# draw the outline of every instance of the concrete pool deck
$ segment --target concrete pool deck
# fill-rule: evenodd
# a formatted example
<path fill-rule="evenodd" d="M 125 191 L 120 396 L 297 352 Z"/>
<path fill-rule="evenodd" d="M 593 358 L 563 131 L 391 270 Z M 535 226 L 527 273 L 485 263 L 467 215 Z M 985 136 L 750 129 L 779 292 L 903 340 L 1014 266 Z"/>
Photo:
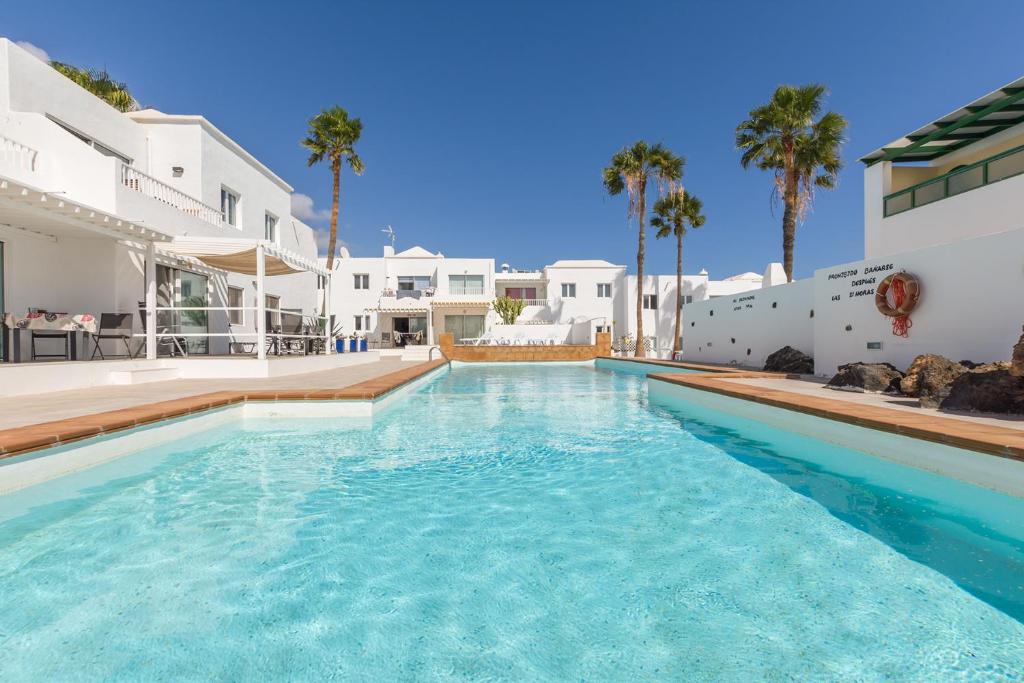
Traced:
<path fill-rule="evenodd" d="M 313 373 L 261 379 L 174 380 L 130 386 L 109 386 L 12 398 L 0 400 L 0 459 L 38 449 L 245 401 L 347 400 L 356 401 L 373 400 L 448 363 L 445 359 L 422 362 L 408 362 L 396 358 Z"/>

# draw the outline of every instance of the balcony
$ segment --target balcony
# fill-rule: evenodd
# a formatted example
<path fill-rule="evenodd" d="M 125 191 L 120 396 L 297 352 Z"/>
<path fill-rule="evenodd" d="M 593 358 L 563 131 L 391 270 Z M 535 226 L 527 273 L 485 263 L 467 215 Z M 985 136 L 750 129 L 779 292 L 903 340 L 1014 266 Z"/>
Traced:
<path fill-rule="evenodd" d="M 222 215 L 219 210 L 200 201 L 126 164 L 121 163 L 120 168 L 120 176 L 122 185 L 132 191 L 140 193 L 168 205 L 189 216 L 196 218 L 216 227 L 222 227 L 223 223 Z"/>
<path fill-rule="evenodd" d="M 37 170 L 38 151 L 16 141 L 0 136 L 0 165 L 29 173 L 33 173 Z"/>
<path fill-rule="evenodd" d="M 1024 174 L 1024 146 L 1020 146 L 976 163 L 956 169 L 948 173 L 885 196 L 883 202 L 884 217 L 888 217 L 923 206 L 1019 175 Z"/>

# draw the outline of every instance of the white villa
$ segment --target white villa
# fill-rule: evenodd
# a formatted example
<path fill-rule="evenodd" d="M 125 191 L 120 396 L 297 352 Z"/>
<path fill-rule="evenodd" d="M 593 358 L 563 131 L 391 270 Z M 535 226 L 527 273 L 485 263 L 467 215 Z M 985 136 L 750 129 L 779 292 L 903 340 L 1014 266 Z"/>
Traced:
<path fill-rule="evenodd" d="M 418 246 L 397 252 L 387 245 L 380 257 L 353 257 L 343 249 L 332 274 L 332 309 L 343 334 L 368 337 L 373 348 L 436 343 L 439 332 L 452 332 L 457 342 L 472 343 L 489 333 L 496 339 L 551 340 L 558 343 L 592 344 L 596 332 L 611 331 L 614 340 L 636 337 L 637 277 L 626 274 L 626 267 L 601 260 L 560 260 L 539 270 L 517 270 L 504 263 L 496 271 L 494 258 L 450 258 Z M 666 357 L 671 352 L 676 300 L 676 275 L 644 275 L 644 331 L 650 353 Z M 683 305 L 761 287 L 763 276 L 749 272 L 719 281 L 710 280 L 707 271 L 683 277 Z M 491 306 L 500 295 L 522 300 L 525 306 L 515 325 L 504 325 Z"/>
<path fill-rule="evenodd" d="M 12 42 L 0 38 L 0 307 L 8 324 L 0 344 L 5 362 L 46 358 L 89 359 L 94 353 L 95 334 L 114 333 L 98 342 L 104 357 L 209 357 L 238 353 L 263 357 L 301 329 L 310 334 L 317 330 L 318 289 L 328 279 L 318 260 L 313 230 L 290 214 L 292 187 L 203 116 L 166 114 L 151 109 L 126 113 L 118 112 Z M 125 365 L 121 381 L 132 382 L 131 372 L 155 371 L 153 379 L 175 376 L 155 366 Z M 68 324 L 93 333 L 88 346 L 82 334 L 64 333 Z M 83 375 L 82 382 L 110 382 L 109 377 Z M 103 321 L 103 313 L 121 316 Z M 104 322 L 118 327 L 102 329 Z"/>
<path fill-rule="evenodd" d="M 840 364 L 856 361 L 889 362 L 904 370 L 918 354 L 936 353 L 957 361 L 989 362 L 1008 359 L 1024 322 L 1024 101 L 1023 77 L 864 155 L 864 259 L 817 270 L 813 277 L 783 285 L 784 279 L 766 278 L 761 288 L 736 296 L 697 303 L 687 309 L 685 360 L 758 366 L 772 352 L 788 344 L 814 357 L 815 374 L 830 377 Z M 875 289 L 886 276 L 903 270 L 917 277 L 922 288 L 906 337 L 894 334 L 891 321 L 875 308 Z"/>

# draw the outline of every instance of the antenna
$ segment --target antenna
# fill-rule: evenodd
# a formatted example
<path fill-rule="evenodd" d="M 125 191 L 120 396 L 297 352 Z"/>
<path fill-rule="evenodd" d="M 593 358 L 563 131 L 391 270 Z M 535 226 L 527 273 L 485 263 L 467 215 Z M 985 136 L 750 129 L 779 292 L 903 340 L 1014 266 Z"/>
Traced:
<path fill-rule="evenodd" d="M 391 225 L 388 225 L 380 231 L 386 234 L 390 237 L 391 246 L 394 247 L 396 235 Z"/>

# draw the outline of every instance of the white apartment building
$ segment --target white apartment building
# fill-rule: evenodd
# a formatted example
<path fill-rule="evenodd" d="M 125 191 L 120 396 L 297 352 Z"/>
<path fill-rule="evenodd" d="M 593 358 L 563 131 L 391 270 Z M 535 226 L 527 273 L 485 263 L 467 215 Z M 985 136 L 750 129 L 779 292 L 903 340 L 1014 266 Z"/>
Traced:
<path fill-rule="evenodd" d="M 496 339 L 534 338 L 543 337 L 570 344 L 591 344 L 597 331 L 610 331 L 616 341 L 636 337 L 636 276 L 626 275 L 626 267 L 601 260 L 560 260 L 537 271 L 516 270 L 505 264 L 495 273 L 493 258 L 450 258 L 417 246 L 397 253 L 387 245 L 382 257 L 353 257 L 343 248 L 333 271 L 332 306 L 343 334 L 368 337 L 374 345 L 435 344 L 439 332 L 452 332 L 456 340 L 474 340 L 490 332 Z M 676 300 L 676 276 L 661 275 L 644 277 L 644 325 L 650 351 L 664 356 L 671 352 Z M 751 273 L 721 281 L 710 281 L 707 272 L 683 277 L 684 304 L 760 286 L 762 277 Z M 491 306 L 500 295 L 524 301 L 524 309 L 514 325 L 504 325 Z"/>
<path fill-rule="evenodd" d="M 830 376 L 840 364 L 857 361 L 889 362 L 904 370 L 918 354 L 935 353 L 956 360 L 983 362 L 1008 359 L 1024 322 L 1024 307 L 1020 294 L 1024 289 L 1024 78 L 1020 78 L 864 155 L 864 259 L 817 270 L 813 277 L 787 284 L 782 278 L 766 277 L 762 287 L 739 295 L 696 303 L 690 311 L 684 357 L 691 361 L 761 365 L 767 355 L 787 344 L 813 356 L 817 375 Z M 920 283 L 920 296 L 905 337 L 895 333 L 891 320 L 876 309 L 875 290 L 886 276 L 902 271 L 913 274 Z"/>
<path fill-rule="evenodd" d="M 137 347 L 144 341 L 141 302 L 148 300 L 147 274 L 156 279 L 155 308 L 193 308 L 156 313 L 157 327 L 186 339 L 190 357 L 225 353 L 255 346 L 262 306 L 271 310 L 269 324 L 281 323 L 281 310 L 311 316 L 317 313 L 318 267 L 314 231 L 290 214 L 292 187 L 203 116 L 167 114 L 150 109 L 122 114 L 10 41 L 0 38 L 0 311 L 20 317 L 33 310 L 99 317 L 103 313 L 131 314 Z M 33 352 L 61 353 L 65 339 L 34 339 L 30 345 L 24 330 L 4 330 L 3 357 L 9 361 L 30 360 Z M 103 346 L 107 354 L 124 353 L 116 344 Z M 169 342 L 149 354 L 172 352 Z M 91 350 L 82 348 L 78 356 L 87 358 Z M 264 284 L 257 272 L 262 268 L 267 276 Z"/>

